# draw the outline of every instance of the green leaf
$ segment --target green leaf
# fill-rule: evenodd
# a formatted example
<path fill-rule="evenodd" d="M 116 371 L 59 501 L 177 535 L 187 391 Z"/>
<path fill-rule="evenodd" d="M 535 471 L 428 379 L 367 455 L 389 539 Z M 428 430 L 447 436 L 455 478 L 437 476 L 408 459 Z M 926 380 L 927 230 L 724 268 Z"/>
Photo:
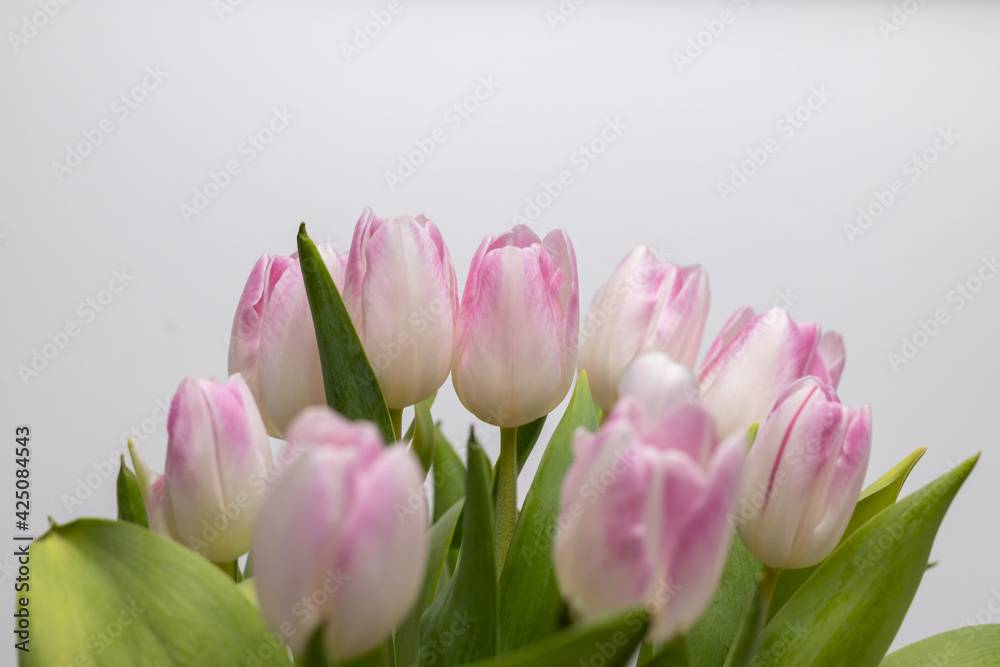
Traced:
<path fill-rule="evenodd" d="M 434 458 L 436 431 L 431 415 L 429 405 L 426 401 L 418 403 L 414 406 L 414 417 L 415 431 L 412 443 L 412 448 L 418 456 L 424 469 L 425 473 L 430 471 Z"/>
<path fill-rule="evenodd" d="M 319 348 L 327 404 L 350 420 L 367 420 L 375 423 L 388 444 L 396 440 L 392 425 L 381 390 L 339 293 L 319 252 L 302 223 L 297 238 L 300 263 Z"/>
<path fill-rule="evenodd" d="M 493 537 L 493 519 L 489 493 L 489 463 L 479 443 L 470 434 L 466 485 L 467 493 L 463 513 L 462 545 L 455 573 L 422 617 L 420 664 L 448 667 L 495 656 L 496 652 L 496 586 Z"/>
<path fill-rule="evenodd" d="M 412 441 L 416 426 L 416 418 L 410 422 L 410 423 L 402 439 L 403 442 L 408 443 Z M 429 412 L 432 407 L 436 399 L 437 391 L 428 398 L 421 402 L 426 405 Z"/>
<path fill-rule="evenodd" d="M 778 656 L 794 656 L 794 663 L 808 665 L 848 665 L 862 667 L 878 665 L 895 636 L 922 578 L 937 530 L 952 500 L 978 459 L 978 454 L 925 487 L 884 510 L 862 526 L 832 553 L 764 628 L 754 665 L 773 665 Z"/>
<path fill-rule="evenodd" d="M 128 468 L 125 463 L 124 455 L 122 453 L 119 474 L 117 478 L 117 490 L 118 520 L 137 524 L 148 529 L 148 521 L 145 506 L 136 477 Z"/>
<path fill-rule="evenodd" d="M 640 650 L 637 663 L 638 667 L 691 667 L 695 665 L 686 636 L 681 635 L 666 643 L 649 644 L 644 642 Z"/>
<path fill-rule="evenodd" d="M 549 636 L 540 642 L 504 656 L 497 660 L 484 660 L 469 667 L 541 667 L 591 665 L 600 665 L 604 667 L 621 667 L 627 664 L 648 627 L 648 617 L 644 611 L 632 611 L 585 625 L 574 625 Z"/>
<path fill-rule="evenodd" d="M 1000 664 L 1000 623 L 968 626 L 929 637 L 891 653 L 881 663 L 882 667 L 922 667 L 926 665 L 947 665 L 947 667 L 977 667 Z"/>
<path fill-rule="evenodd" d="M 254 654 L 261 665 L 290 667 L 283 644 L 275 641 L 255 608 L 219 568 L 182 546 L 131 523 L 91 519 L 83 519 L 53 528 L 30 547 L 33 575 L 30 597 L 31 629 L 30 652 L 21 655 L 21 667 L 86 664 L 149 667 L 243 664 Z"/>
<path fill-rule="evenodd" d="M 501 655 L 538 642 L 562 627 L 564 603 L 556 583 L 551 555 L 558 514 L 562 481 L 573 458 L 572 437 L 577 428 L 582 426 L 593 432 L 597 429 L 597 419 L 586 375 L 582 372 L 568 407 L 546 448 L 518 519 L 500 581 L 499 592 L 499 651 Z"/>
<path fill-rule="evenodd" d="M 916 464 L 926 451 L 926 447 L 920 447 L 884 475 L 874 482 L 862 492 L 845 532 L 838 544 L 842 544 L 865 523 L 887 507 L 895 503 L 906 479 Z M 820 565 L 810 567 L 783 571 L 779 579 L 768 615 L 769 621 L 815 571 Z"/>
<path fill-rule="evenodd" d="M 729 650 L 739 630 L 744 611 L 753 599 L 763 567 L 746 549 L 738 534 L 734 532 L 733 539 L 725 570 L 709 606 L 689 632 L 687 636 L 694 662 L 699 667 L 720 667 L 724 664 Z"/>
<path fill-rule="evenodd" d="M 421 592 L 408 617 L 396 630 L 395 639 L 396 663 L 403 667 L 407 667 L 417 664 L 420 641 L 420 620 L 423 613 L 430 605 L 438 589 L 448 552 L 462 509 L 463 502 L 459 501 L 450 507 L 441 518 L 432 525 L 428 532 L 429 546 L 425 577 Z"/>
<path fill-rule="evenodd" d="M 435 430 L 435 439 L 433 475 L 434 489 L 434 522 L 438 521 L 450 507 L 465 497 L 465 484 L 466 470 L 464 465 L 452 446 L 444 437 L 438 425 Z"/>

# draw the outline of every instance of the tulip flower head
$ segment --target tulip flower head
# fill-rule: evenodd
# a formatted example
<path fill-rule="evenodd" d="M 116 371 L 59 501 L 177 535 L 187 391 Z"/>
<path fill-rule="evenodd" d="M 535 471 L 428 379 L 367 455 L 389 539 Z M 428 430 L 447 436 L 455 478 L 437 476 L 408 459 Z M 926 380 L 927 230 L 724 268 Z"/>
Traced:
<path fill-rule="evenodd" d="M 823 560 L 833 551 L 847 527 L 858 500 L 868 463 L 871 439 L 871 419 L 869 406 L 864 406 L 859 410 L 841 404 L 832 387 L 809 375 L 787 389 L 759 430 L 746 462 L 740 507 L 739 532 L 747 549 L 767 566 L 780 569 L 809 567 Z"/>
<path fill-rule="evenodd" d="M 625 369 L 637 355 L 656 351 L 668 353 L 672 359 L 689 368 L 694 367 L 707 316 L 710 297 L 708 275 L 699 266 L 681 267 L 658 259 L 648 247 L 640 246 L 628 254 L 605 285 L 596 293 L 582 327 L 579 360 L 580 369 L 586 371 L 595 402 L 606 412 L 610 411 L 617 397 L 618 383 Z"/>
<path fill-rule="evenodd" d="M 304 408 L 311 405 L 326 405 L 318 345 L 297 252 L 290 256 L 265 254 L 256 263 L 245 286 L 234 319 L 229 351 L 229 372 L 243 374 L 258 405 L 269 434 L 281 438 L 289 422 Z M 340 290 L 344 282 L 344 260 L 327 244 L 317 246 L 336 285 Z"/>
<path fill-rule="evenodd" d="M 455 272 L 448 250 L 437 227 L 423 215 L 379 218 L 366 208 L 357 224 L 347 264 L 344 291 L 344 301 L 378 381 L 387 405 L 391 409 L 402 409 L 428 398 L 438 390 L 449 374 L 458 301 Z"/>
<path fill-rule="evenodd" d="M 815 375 L 829 381 L 835 389 L 843 369 L 845 356 L 843 342 L 839 334 L 832 332 L 821 335 L 819 324 L 808 322 L 796 324 L 783 309 L 774 308 L 758 316 L 748 307 L 736 312 L 726 323 L 697 371 L 697 379 L 704 403 L 716 418 L 720 433 L 724 437 L 736 432 L 746 432 L 752 424 L 762 422 L 770 412 L 779 396 L 795 381 L 807 375 Z"/>
<path fill-rule="evenodd" d="M 168 420 L 168 443 L 165 472 L 162 476 L 152 474 L 133 447 L 132 456 L 146 507 L 150 529 L 186 545 L 214 562 L 229 563 L 249 550 L 254 522 L 262 494 L 273 472 L 273 462 L 266 432 L 255 402 L 245 381 L 237 373 L 225 383 L 189 377 L 182 382 L 171 403 Z"/>
<path fill-rule="evenodd" d="M 496 238 L 489 236 L 482 242 L 472 261 L 461 302 L 452 366 L 453 384 L 462 403 L 481 420 L 502 427 L 514 427 L 526 424 L 552 411 L 567 394 L 575 374 L 579 317 L 578 279 L 575 255 L 568 235 L 561 231 L 550 232 L 543 241 L 527 227 L 519 225 Z"/>
<path fill-rule="evenodd" d="M 596 434 L 579 429 L 574 437 L 574 459 L 564 479 L 554 557 L 557 583 L 573 609 L 590 619 L 642 604 L 651 614 L 647 642 L 664 641 L 690 628 L 709 603 L 724 568 L 731 539 L 730 518 L 735 507 L 746 442 L 745 434 L 737 434 L 720 445 L 713 417 L 684 390 L 693 383 L 689 371 L 662 354 L 640 355 L 623 376 L 619 402 Z M 649 377 L 674 378 L 673 382 L 650 382 Z"/>
<path fill-rule="evenodd" d="M 321 627 L 328 655 L 339 660 L 361 655 L 381 643 L 406 616 L 419 594 L 425 571 L 428 521 L 423 489 L 424 474 L 416 455 L 399 445 L 385 447 L 378 430 L 368 422 L 351 423 L 325 406 L 305 409 L 288 428 L 289 464 L 271 484 L 258 517 L 253 547 L 256 585 L 263 618 L 275 631 L 281 629 L 293 651 L 299 652 L 317 627 Z M 290 626 L 296 630 L 290 635 L 283 629 Z M 302 600 L 312 600 L 313 605 L 302 606 Z"/>

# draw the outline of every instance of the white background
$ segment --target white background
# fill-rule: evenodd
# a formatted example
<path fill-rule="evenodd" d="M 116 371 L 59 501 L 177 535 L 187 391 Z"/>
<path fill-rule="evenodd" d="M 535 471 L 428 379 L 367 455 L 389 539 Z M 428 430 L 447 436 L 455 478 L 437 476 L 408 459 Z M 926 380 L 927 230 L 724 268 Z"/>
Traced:
<path fill-rule="evenodd" d="M 70 2 L 34 33 L 23 26 L 41 5 L 17 0 L 2 8 L 0 151 L 1 444 L 0 498 L 12 499 L 14 426 L 29 424 L 33 433 L 33 532 L 42 532 L 49 514 L 60 522 L 115 513 L 113 475 L 100 480 L 130 429 L 139 428 L 141 449 L 161 469 L 167 439 L 161 410 L 184 375 L 226 376 L 228 332 L 243 283 L 261 252 L 292 252 L 297 224 L 305 220 L 313 237 L 347 251 L 354 223 L 365 205 L 382 215 L 425 213 L 443 230 L 462 282 L 474 249 L 485 234 L 502 232 L 560 170 L 570 169 L 574 180 L 532 223 L 538 233 L 564 227 L 576 243 L 583 307 L 631 246 L 645 243 L 679 264 L 701 263 L 710 272 L 713 297 L 703 354 L 722 323 L 740 305 L 768 308 L 781 290 L 793 293 L 792 316 L 843 332 L 849 351 L 839 394 L 849 404 L 871 403 L 875 430 L 869 481 L 921 445 L 930 448 L 906 487 L 911 491 L 981 449 L 984 454 L 941 528 L 932 556 L 941 563 L 927 573 L 895 646 L 967 623 L 967 616 L 991 622 L 1000 599 L 997 432 L 1000 279 L 975 284 L 982 260 L 1000 254 L 997 185 L 1000 7 L 983 2 L 914 4 L 892 24 L 893 3 L 707 2 L 696 4 L 591 1 L 554 27 L 547 16 L 559 3 L 406 2 L 383 30 L 348 61 L 343 49 L 385 1 L 330 8 L 331 3 L 246 1 L 223 15 L 209 2 Z M 448 139 L 393 192 L 384 176 L 437 127 Z M 773 136 L 780 149 L 724 201 L 716 184 Z M 907 187 L 882 216 L 851 243 L 844 229 L 897 178 Z M 231 159 L 242 171 L 198 214 L 186 221 L 180 210 Z M 572 155 L 616 117 L 628 128 L 581 172 Z M 949 127 L 959 138 L 914 182 L 903 165 Z M 37 375 L 23 379 L 18 369 L 71 322 L 80 330 Z M 447 383 L 435 412 L 454 441 L 461 440 L 470 422 Z M 909 361 L 893 369 L 889 359 L 941 308 L 949 318 Z M 268 124 L 275 108 L 295 117 L 251 162 L 238 147 Z M 53 168 L 104 119 L 115 128 L 68 174 Z M 481 76 L 500 84 L 458 127 L 444 119 L 449 109 L 474 94 Z M 776 124 L 806 102 L 814 86 L 831 94 L 820 107 L 790 136 Z M 725 9 L 731 22 L 680 68 L 675 58 Z M 117 269 L 135 277 L 97 314 L 78 304 L 100 296 Z M 131 96 L 150 66 L 167 74 L 123 119 L 121 95 Z M 969 280 L 980 289 L 970 301 L 948 293 Z M 98 484 L 82 503 L 68 508 L 64 499 L 87 494 L 87 475 Z M 11 578 L 0 570 L 9 610 Z M 491 432 L 486 446 L 495 457 L 499 438 Z"/>

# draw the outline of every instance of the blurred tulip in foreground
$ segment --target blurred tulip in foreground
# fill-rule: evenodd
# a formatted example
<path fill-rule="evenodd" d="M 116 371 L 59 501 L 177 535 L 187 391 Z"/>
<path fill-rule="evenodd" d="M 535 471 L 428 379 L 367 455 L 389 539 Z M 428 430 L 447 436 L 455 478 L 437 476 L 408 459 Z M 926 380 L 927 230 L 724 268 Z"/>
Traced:
<path fill-rule="evenodd" d="M 581 429 L 574 436 L 575 458 L 564 479 L 554 557 L 557 581 L 570 606 L 588 619 L 643 604 L 652 616 L 646 641 L 664 641 L 690 628 L 711 600 L 725 564 L 732 535 L 730 521 L 738 495 L 746 438 L 740 433 L 719 445 L 713 418 L 701 405 L 686 398 L 692 381 L 689 371 L 661 354 L 640 356 L 624 374 L 618 403 L 596 435 Z M 670 381 L 651 382 L 649 378 L 674 378 Z"/>
<path fill-rule="evenodd" d="M 377 429 L 368 422 L 351 423 L 328 408 L 316 407 L 305 410 L 288 428 L 289 463 L 271 485 L 258 516 L 253 547 L 255 579 L 261 610 L 267 623 L 276 630 L 290 623 L 296 632 L 286 636 L 293 651 L 300 652 L 315 628 L 322 626 L 324 643 L 330 656 L 340 660 L 362 654 L 384 641 L 412 607 L 423 583 L 427 546 L 428 522 L 423 489 L 424 473 L 416 456 L 399 445 L 386 448 Z"/>

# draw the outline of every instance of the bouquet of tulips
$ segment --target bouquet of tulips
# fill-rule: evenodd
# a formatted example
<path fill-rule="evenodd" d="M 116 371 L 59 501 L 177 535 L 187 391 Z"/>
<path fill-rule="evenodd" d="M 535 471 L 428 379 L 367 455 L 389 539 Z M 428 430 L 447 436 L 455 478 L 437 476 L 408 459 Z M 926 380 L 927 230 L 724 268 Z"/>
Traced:
<path fill-rule="evenodd" d="M 922 448 L 862 491 L 873 436 L 870 409 L 843 405 L 835 392 L 846 362 L 842 337 L 776 309 L 757 315 L 747 307 L 732 315 L 698 364 L 709 301 L 708 275 L 699 267 L 676 267 L 641 246 L 628 254 L 594 298 L 581 327 L 576 257 L 568 234 L 555 230 L 542 239 L 524 225 L 485 239 L 473 257 L 460 300 L 450 253 L 437 227 L 425 217 L 378 218 L 365 209 L 346 257 L 311 241 L 302 225 L 296 255 L 263 255 L 250 272 L 233 321 L 227 381 L 186 377 L 170 404 L 165 472 L 154 473 L 131 442 L 132 473 L 123 460 L 118 480 L 118 521 L 85 519 L 51 527 L 31 548 L 36 580 L 31 592 L 32 640 L 21 665 L 375 666 L 611 667 L 615 666 L 878 665 L 987 664 L 1000 660 L 999 626 L 968 626 L 886 654 L 926 569 L 933 540 L 948 506 L 977 461 L 975 456 L 902 500 L 900 491 Z M 463 448 L 448 441 L 432 417 L 434 398 L 450 374 L 461 404 L 490 428 L 473 428 Z M 518 507 L 517 479 L 547 420 L 573 389 L 543 452 L 523 505 Z M 480 441 L 498 432 L 500 447 L 495 463 L 485 455 Z M 285 441 L 275 456 L 268 436 Z M 403 411 L 412 408 L 412 420 L 404 431 Z"/>

